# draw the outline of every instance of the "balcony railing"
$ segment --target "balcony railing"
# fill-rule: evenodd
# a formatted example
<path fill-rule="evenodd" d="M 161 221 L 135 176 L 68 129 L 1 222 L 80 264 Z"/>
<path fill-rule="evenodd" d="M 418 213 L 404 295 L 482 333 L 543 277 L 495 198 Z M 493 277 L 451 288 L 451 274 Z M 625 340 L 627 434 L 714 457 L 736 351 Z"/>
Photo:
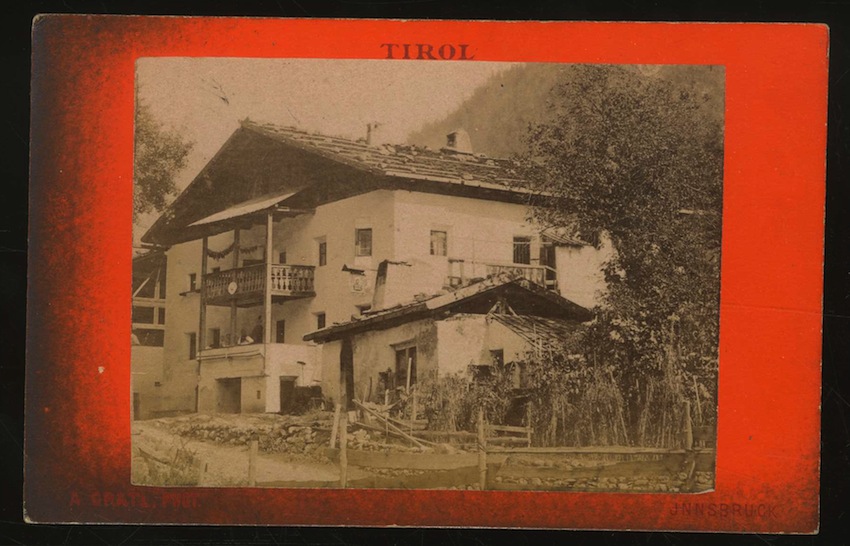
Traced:
<path fill-rule="evenodd" d="M 256 264 L 240 268 L 210 273 L 204 277 L 204 297 L 208 303 L 254 298 L 262 295 L 265 288 L 266 272 L 269 271 L 271 291 L 272 296 L 295 297 L 306 297 L 314 295 L 314 266 L 299 265 L 272 264 L 270 268 L 265 264 Z"/>
<path fill-rule="evenodd" d="M 524 278 L 539 285 L 551 290 L 557 290 L 557 279 L 555 269 L 546 266 L 519 264 L 506 264 L 449 258 L 449 285 L 456 286 L 464 283 L 469 279 L 484 277 L 490 277 L 501 274 L 507 274 L 517 278 Z"/>
<path fill-rule="evenodd" d="M 487 276 L 493 276 L 505 273 L 515 277 L 522 277 L 541 286 L 547 286 L 547 269 L 550 270 L 552 269 L 545 266 L 536 266 L 520 264 L 503 265 L 495 264 L 487 264 Z"/>
<path fill-rule="evenodd" d="M 314 290 L 314 266 L 309 266 L 274 264 L 271 267 L 271 289 L 273 294 L 278 293 L 312 293 Z"/>

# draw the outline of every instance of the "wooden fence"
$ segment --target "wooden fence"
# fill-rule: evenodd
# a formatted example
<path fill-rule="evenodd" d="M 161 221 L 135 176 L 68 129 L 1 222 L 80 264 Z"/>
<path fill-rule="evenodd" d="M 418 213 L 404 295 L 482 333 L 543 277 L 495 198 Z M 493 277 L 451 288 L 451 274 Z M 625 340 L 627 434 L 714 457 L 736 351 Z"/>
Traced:
<path fill-rule="evenodd" d="M 380 410 L 355 401 L 356 408 L 370 421 L 349 420 L 349 416 L 356 417 L 356 412 L 346 412 L 337 407 L 328 455 L 340 464 L 340 487 L 419 488 L 449 488 L 475 484 L 478 489 L 517 489 L 523 487 L 499 483 L 495 480 L 510 457 L 604 459 L 623 462 L 605 467 L 580 467 L 567 470 L 545 464 L 540 467 L 522 467 L 514 470 L 528 480 L 612 475 L 619 471 L 639 472 L 643 469 L 684 476 L 683 481 L 691 481 L 697 468 L 714 468 L 713 428 L 693 428 L 688 405 L 683 409 L 683 447 L 674 449 L 649 447 L 619 446 L 559 447 L 531 447 L 533 429 L 529 428 L 487 424 L 483 411 L 479 411 L 477 432 L 459 431 L 424 431 L 425 422 L 404 422 L 383 414 Z M 404 440 L 428 453 L 377 452 L 348 449 L 347 438 L 348 425 Z M 348 466 L 370 469 L 415 471 L 410 475 L 394 476 L 378 475 L 348 481 Z M 445 452 L 447 446 L 434 440 L 445 439 L 461 444 L 474 445 L 474 452 Z"/>

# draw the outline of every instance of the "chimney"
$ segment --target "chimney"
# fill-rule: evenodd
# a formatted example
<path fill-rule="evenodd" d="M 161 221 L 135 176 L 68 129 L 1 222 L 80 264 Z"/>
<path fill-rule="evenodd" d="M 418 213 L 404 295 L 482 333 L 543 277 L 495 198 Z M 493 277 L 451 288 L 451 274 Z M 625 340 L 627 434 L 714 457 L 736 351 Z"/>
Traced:
<path fill-rule="evenodd" d="M 460 128 L 446 135 L 446 145 L 442 150 L 446 152 L 454 153 L 471 154 L 473 153 L 471 142 L 469 135 L 464 129 Z"/>
<path fill-rule="evenodd" d="M 434 295 L 441 290 L 445 281 L 445 269 L 435 267 L 429 263 L 418 259 L 413 258 L 402 261 L 394 261 L 384 260 L 379 264 L 375 283 L 371 310 L 387 309 L 402 304 L 411 303 L 418 294 Z"/>
<path fill-rule="evenodd" d="M 386 138 L 382 130 L 383 123 L 375 122 L 367 123 L 366 145 L 379 146 L 387 143 Z"/>

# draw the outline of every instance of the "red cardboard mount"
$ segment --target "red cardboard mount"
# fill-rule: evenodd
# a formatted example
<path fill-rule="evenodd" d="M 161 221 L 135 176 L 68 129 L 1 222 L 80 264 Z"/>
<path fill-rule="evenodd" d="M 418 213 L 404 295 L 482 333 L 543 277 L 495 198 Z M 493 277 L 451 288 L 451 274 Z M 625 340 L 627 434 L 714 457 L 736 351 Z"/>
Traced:
<path fill-rule="evenodd" d="M 33 38 L 30 260 L 25 465 L 25 510 L 29 521 L 46 522 L 508 527 L 727 531 L 813 533 L 818 529 L 821 324 L 824 215 L 828 29 L 822 25 L 325 20 L 96 16 L 42 16 L 34 21 Z M 131 275 L 134 79 L 135 62 L 142 57 L 223 57 L 381 59 L 403 52 L 386 44 L 466 45 L 452 49 L 454 62 L 502 61 L 575 63 L 724 65 L 726 72 L 726 121 L 721 282 L 719 405 L 715 491 L 699 495 L 554 492 L 159 488 L 133 486 L 130 481 L 130 348 L 126 335 L 131 319 L 127 296 Z"/>

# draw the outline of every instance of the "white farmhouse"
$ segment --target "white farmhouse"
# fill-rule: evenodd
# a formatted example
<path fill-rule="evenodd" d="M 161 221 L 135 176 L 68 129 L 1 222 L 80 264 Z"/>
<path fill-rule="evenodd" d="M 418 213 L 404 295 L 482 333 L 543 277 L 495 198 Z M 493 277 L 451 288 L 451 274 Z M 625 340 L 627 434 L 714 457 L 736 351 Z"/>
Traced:
<path fill-rule="evenodd" d="M 600 268 L 607 252 L 528 223 L 527 197 L 514 163 L 473 154 L 468 135 L 461 130 L 448 135 L 446 147 L 436 150 L 404 145 L 377 144 L 305 132 L 298 129 L 244 121 L 193 181 L 143 237 L 145 243 L 167 249 L 167 285 L 162 394 L 174 411 L 229 412 L 285 412 L 296 396 L 341 397 L 346 392 L 376 393 L 380 370 L 395 369 L 400 350 L 408 364 L 413 344 L 402 335 L 363 337 L 365 325 L 382 323 L 378 330 L 410 327 L 409 314 L 397 326 L 382 319 L 391 308 L 410 309 L 411 303 L 472 297 L 470 305 L 449 305 L 441 310 L 465 315 L 476 340 L 485 344 L 463 358 L 445 349 L 428 364 L 439 369 L 460 369 L 469 364 L 487 364 L 487 354 L 499 359 L 499 339 L 520 349 L 536 327 L 524 319 L 484 320 L 489 312 L 535 317 L 535 306 L 519 303 L 539 301 L 545 311 L 537 318 L 551 325 L 547 333 L 587 318 L 602 284 Z M 355 322 L 362 354 L 369 355 L 362 372 L 342 371 L 339 351 L 348 324 Z M 428 322 L 432 335 L 457 336 L 457 330 Z M 485 322 L 517 335 L 486 335 Z M 428 321 L 448 319 L 445 313 L 428 315 Z M 403 381 L 416 380 L 405 369 Z"/>

